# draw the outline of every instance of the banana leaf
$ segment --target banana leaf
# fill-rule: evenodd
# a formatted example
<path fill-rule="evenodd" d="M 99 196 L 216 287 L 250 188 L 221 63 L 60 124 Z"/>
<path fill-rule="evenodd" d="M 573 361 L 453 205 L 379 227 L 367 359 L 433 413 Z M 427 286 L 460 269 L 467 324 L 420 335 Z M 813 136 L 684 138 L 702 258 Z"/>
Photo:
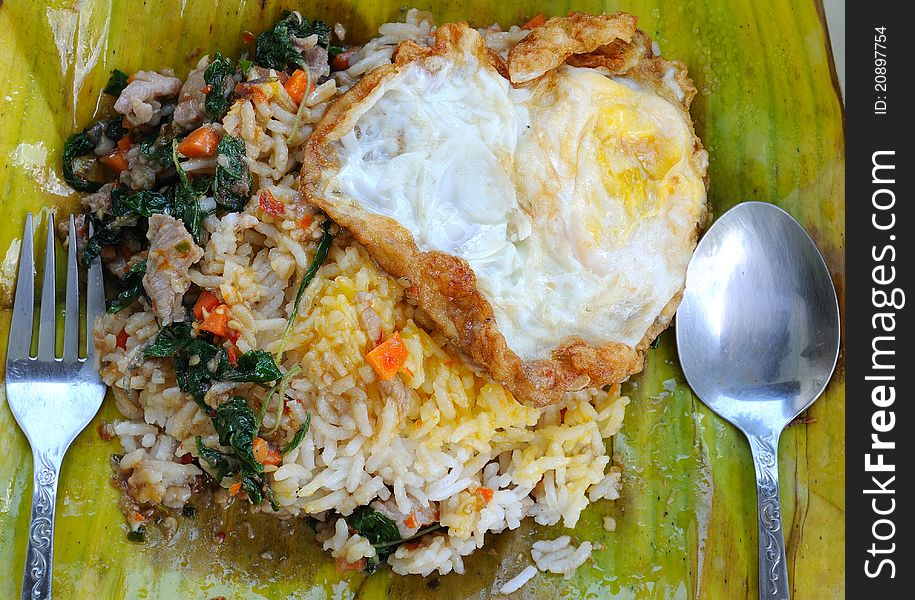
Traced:
<path fill-rule="evenodd" d="M 651 353 L 645 371 L 623 388 L 632 399 L 622 432 L 611 441 L 614 459 L 625 468 L 622 499 L 590 505 L 575 530 L 531 525 L 493 537 L 487 547 L 465 560 L 466 575 L 400 577 L 385 568 L 373 574 L 339 571 L 305 524 L 199 510 L 193 518 L 180 517 L 176 535 L 168 541 L 151 530 L 144 544 L 129 542 L 110 481 L 109 455 L 119 450 L 117 442 L 103 442 L 94 429 L 103 420 L 117 418 L 111 401 L 73 445 L 64 464 L 58 503 L 53 587 L 59 598 L 488 598 L 530 562 L 529 546 L 535 539 L 565 534 L 597 545 L 592 559 L 570 579 L 540 574 L 514 596 L 536 598 L 756 598 L 756 503 L 749 449 L 740 434 L 709 412 L 689 390 L 678 367 L 673 336 L 669 331 Z M 469 0 L 462 2 L 417 2 L 417 7 L 431 10 L 439 22 L 464 19 L 474 25 L 519 23 L 539 13 L 563 14 L 572 9 L 595 12 L 625 10 L 639 16 L 641 28 L 657 39 L 666 57 L 685 61 L 700 91 L 692 108 L 697 130 L 710 154 L 710 201 L 716 215 L 742 200 L 763 200 L 779 204 L 806 226 L 826 258 L 844 307 L 844 117 L 819 2 L 732 0 L 631 0 L 627 1 Z M 0 3 L 0 162 L 0 360 L 5 358 L 11 294 L 24 214 L 58 208 L 69 212 L 79 200 L 63 181 L 59 166 L 64 139 L 110 107 L 111 98 L 100 94 L 111 71 L 172 68 L 183 77 L 204 51 L 236 56 L 243 50 L 242 32 L 268 28 L 286 8 L 348 27 L 348 40 L 365 40 L 384 22 L 402 18 L 401 0 L 325 2 L 249 1 L 8 0 Z M 842 361 L 824 396 L 782 436 L 779 470 L 789 573 L 795 598 L 844 598 L 844 372 Z M 15 597 L 21 582 L 31 495 L 31 454 L 4 400 L 0 409 L 0 568 L 0 597 Z M 611 533 L 603 528 L 603 517 L 614 516 L 618 527 Z"/>

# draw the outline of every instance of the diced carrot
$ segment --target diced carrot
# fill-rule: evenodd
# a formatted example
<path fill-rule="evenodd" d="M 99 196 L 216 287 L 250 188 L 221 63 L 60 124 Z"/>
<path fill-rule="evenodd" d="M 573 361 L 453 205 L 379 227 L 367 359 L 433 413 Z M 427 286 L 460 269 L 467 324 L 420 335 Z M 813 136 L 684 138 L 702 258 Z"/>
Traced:
<path fill-rule="evenodd" d="M 237 346 L 231 346 L 227 351 L 227 358 L 230 365 L 234 367 L 238 365 L 239 352 Z"/>
<path fill-rule="evenodd" d="M 404 521 L 405 526 L 412 529 L 417 527 L 417 522 L 415 512 L 411 512 L 408 516 Z"/>
<path fill-rule="evenodd" d="M 211 127 L 203 126 L 193 131 L 189 134 L 178 144 L 177 148 L 180 153 L 186 157 L 191 158 L 197 158 L 210 157 L 215 155 L 220 141 L 220 137 Z"/>
<path fill-rule="evenodd" d="M 229 331 L 228 338 L 233 344 L 237 344 L 238 339 L 241 337 L 241 332 L 238 331 L 234 329 L 230 329 Z"/>
<path fill-rule="evenodd" d="M 200 92 L 204 94 L 205 95 L 207 95 L 211 93 L 213 89 L 211 85 L 207 85 L 202 88 L 201 88 Z"/>
<path fill-rule="evenodd" d="M 260 463 L 266 465 L 278 465 L 282 463 L 282 456 L 278 451 L 271 449 L 264 438 L 255 437 L 253 441 L 253 453 L 256 460 Z"/>
<path fill-rule="evenodd" d="M 242 32 L 241 37 L 242 41 L 246 44 L 251 44 L 256 40 L 255 35 L 251 32 L 246 30 Z"/>
<path fill-rule="evenodd" d="M 117 145 L 118 149 L 125 152 L 130 149 L 133 145 L 133 140 L 131 134 L 126 134 L 118 141 Z"/>
<path fill-rule="evenodd" d="M 141 514 L 137 512 L 133 514 L 132 518 L 134 522 L 141 522 L 145 521 L 145 517 Z"/>
<path fill-rule="evenodd" d="M 302 229 L 308 229 L 312 224 L 314 220 L 313 216 L 311 214 L 307 214 L 301 218 L 298 223 Z"/>
<path fill-rule="evenodd" d="M 526 24 L 522 26 L 522 29 L 531 30 L 544 25 L 547 19 L 544 14 L 540 13 L 529 20 Z"/>
<path fill-rule="evenodd" d="M 228 312 L 228 308 L 225 304 L 221 304 L 210 312 L 204 320 L 200 323 L 199 329 L 210 332 L 221 337 L 228 337 L 229 332 L 228 325 L 229 316 Z"/>
<path fill-rule="evenodd" d="M 253 454 L 255 458 L 262 465 L 267 456 L 267 444 L 264 439 L 256 436 L 253 440 Z"/>
<path fill-rule="evenodd" d="M 220 302 L 216 295 L 207 290 L 203 290 L 200 294 L 193 308 L 193 313 L 198 320 L 203 320 L 207 314 L 213 311 L 216 307 L 220 305 Z"/>
<path fill-rule="evenodd" d="M 127 83 L 129 84 L 133 82 L 136 78 L 136 76 L 135 74 L 131 74 L 127 79 Z"/>
<path fill-rule="evenodd" d="M 284 87 L 291 98 L 297 105 L 301 103 L 303 99 L 308 92 L 310 87 L 310 77 L 308 73 L 301 69 L 297 69 L 289 78 L 285 83 Z"/>
<path fill-rule="evenodd" d="M 262 89 L 259 84 L 251 84 L 244 82 L 238 82 L 235 87 L 235 93 L 243 99 L 250 99 L 256 102 L 264 103 L 267 101 L 267 97 L 265 93 Z"/>
<path fill-rule="evenodd" d="M 116 336 L 116 347 L 126 350 L 126 344 L 128 337 L 127 333 L 123 328 Z"/>
<path fill-rule="evenodd" d="M 241 484 L 240 482 L 236 482 L 232 484 L 231 484 L 229 488 L 228 489 L 230 495 L 235 496 L 238 494 L 241 488 Z"/>
<path fill-rule="evenodd" d="M 389 380 L 393 378 L 408 358 L 409 353 L 399 333 L 395 332 L 392 336 L 382 343 L 377 346 L 366 355 L 366 359 L 381 380 Z"/>
<path fill-rule="evenodd" d="M 281 217 L 285 212 L 285 205 L 283 202 L 276 200 L 272 193 L 269 190 L 265 189 L 260 193 L 259 200 L 259 204 L 262 211 L 274 217 Z"/>
<path fill-rule="evenodd" d="M 114 172 L 119 173 L 128 169 L 129 165 L 124 152 L 120 150 L 117 150 L 108 155 L 100 157 L 99 161 L 105 166 Z"/>
<path fill-rule="evenodd" d="M 492 500 L 494 492 L 491 488 L 485 487 L 479 487 L 472 493 L 477 497 L 476 502 L 476 506 L 477 510 L 480 510 L 487 504 Z"/>
<path fill-rule="evenodd" d="M 350 49 L 352 50 L 347 50 L 335 56 L 330 62 L 331 69 L 335 71 L 347 70 L 350 66 L 349 59 L 356 53 L 357 49 Z"/>

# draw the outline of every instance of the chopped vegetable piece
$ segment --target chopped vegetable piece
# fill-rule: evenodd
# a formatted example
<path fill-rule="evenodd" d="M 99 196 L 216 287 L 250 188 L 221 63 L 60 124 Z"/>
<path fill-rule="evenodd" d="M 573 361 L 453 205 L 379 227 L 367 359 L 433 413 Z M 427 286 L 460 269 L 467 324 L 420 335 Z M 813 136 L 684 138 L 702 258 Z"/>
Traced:
<path fill-rule="evenodd" d="M 267 442 L 263 438 L 257 437 L 253 441 L 253 453 L 257 461 L 264 465 L 278 465 L 282 463 L 282 455 L 274 449 L 270 448 Z"/>
<path fill-rule="evenodd" d="M 331 69 L 335 71 L 340 71 L 348 69 L 350 66 L 350 60 L 357 51 L 357 49 L 347 49 L 341 51 L 335 55 L 332 55 L 330 62 Z"/>
<path fill-rule="evenodd" d="M 401 541 L 399 530 L 394 521 L 385 515 L 367 506 L 359 506 L 346 521 L 360 536 L 367 538 L 372 545 L 397 543 Z"/>
<path fill-rule="evenodd" d="M 268 190 L 264 188 L 259 197 L 259 204 L 262 211 L 274 217 L 280 217 L 284 215 L 285 211 L 285 205 L 283 202 L 276 200 L 272 193 Z"/>
<path fill-rule="evenodd" d="M 220 444 L 232 448 L 241 466 L 243 474 L 258 474 L 263 473 L 263 465 L 257 461 L 253 453 L 253 443 L 256 436 L 258 425 L 254 414 L 245 398 L 239 396 L 235 396 L 217 407 L 213 422 L 219 436 Z"/>
<path fill-rule="evenodd" d="M 303 424 L 296 432 L 292 440 L 283 447 L 281 451 L 283 455 L 287 454 L 297 447 L 307 433 L 310 427 L 311 415 L 310 413 L 306 413 L 306 418 Z"/>
<path fill-rule="evenodd" d="M 228 337 L 228 327 L 229 315 L 227 305 L 221 304 L 210 312 L 202 322 L 199 327 L 200 330 L 207 331 L 219 336 L 224 337 Z"/>
<path fill-rule="evenodd" d="M 229 364 L 233 367 L 237 367 L 238 363 L 239 356 L 239 352 L 236 346 L 231 346 L 227 351 L 227 356 Z"/>
<path fill-rule="evenodd" d="M 147 261 L 144 259 L 135 263 L 128 271 L 120 283 L 121 290 L 118 295 L 110 304 L 108 308 L 108 312 L 114 314 L 132 305 L 144 290 L 142 281 L 147 269 Z"/>
<path fill-rule="evenodd" d="M 124 152 L 128 151 L 133 145 L 133 140 L 131 134 L 125 134 L 117 143 L 117 148 Z"/>
<path fill-rule="evenodd" d="M 522 26 L 522 29 L 527 30 L 531 30 L 544 25 L 547 19 L 544 14 L 540 13 L 529 20 L 526 24 Z"/>
<path fill-rule="evenodd" d="M 227 135 L 222 138 L 217 148 L 218 157 L 213 187 L 214 196 L 217 203 L 228 211 L 237 212 L 243 210 L 249 199 L 253 182 L 251 174 L 245 161 L 245 143 L 240 139 Z"/>
<path fill-rule="evenodd" d="M 203 320 L 205 316 L 214 310 L 221 303 L 217 296 L 208 290 L 203 290 L 200 294 L 193 308 L 193 312 L 197 320 Z"/>
<path fill-rule="evenodd" d="M 118 97 L 128 84 L 128 74 L 118 69 L 114 69 L 111 73 L 111 75 L 106 85 L 103 89 L 104 93 Z"/>
<path fill-rule="evenodd" d="M 126 344 L 128 337 L 127 332 L 122 328 L 118 333 L 116 337 L 116 347 L 126 350 Z"/>
<path fill-rule="evenodd" d="M 311 85 L 309 72 L 302 69 L 297 69 L 289 78 L 285 83 L 284 87 L 287 92 L 296 105 L 299 105 L 310 90 Z"/>
<path fill-rule="evenodd" d="M 328 219 L 323 222 L 323 234 L 316 250 L 315 255 L 298 288 L 294 302 L 292 311 L 288 319 L 280 344 L 279 358 L 281 358 L 285 347 L 285 340 L 292 328 L 299 309 L 302 298 L 307 287 L 314 278 L 326 258 L 334 236 L 331 232 L 332 221 Z"/>
<path fill-rule="evenodd" d="M 128 532 L 127 537 L 128 541 L 137 543 L 141 543 L 145 542 L 145 532 L 142 526 L 135 531 Z"/>
<path fill-rule="evenodd" d="M 412 529 L 417 527 L 417 522 L 415 512 L 411 511 L 411 512 L 404 521 L 405 526 Z"/>
<path fill-rule="evenodd" d="M 284 71 L 291 66 L 296 66 L 303 69 L 307 69 L 307 64 L 299 51 L 292 43 L 291 37 L 305 38 L 313 34 L 318 35 L 318 44 L 324 47 L 328 46 L 331 28 L 323 21 L 310 21 L 301 17 L 297 12 L 285 11 L 281 20 L 270 29 L 259 34 L 255 41 L 255 63 L 266 68 L 271 68 Z"/>
<path fill-rule="evenodd" d="M 219 379 L 223 381 L 265 383 L 281 379 L 283 375 L 277 366 L 271 354 L 263 350 L 257 349 L 246 352 L 238 357 L 238 364 L 236 368 L 219 370 L 217 374 Z"/>
<path fill-rule="evenodd" d="M 230 495 L 232 496 L 236 496 L 239 492 L 241 488 L 241 482 L 236 482 L 232 484 L 231 484 L 228 489 Z"/>
<path fill-rule="evenodd" d="M 207 116 L 214 120 L 219 120 L 227 111 L 234 96 L 234 85 L 226 85 L 226 78 L 230 78 L 235 74 L 235 70 L 230 60 L 224 57 L 217 51 L 212 61 L 204 71 L 204 80 L 209 90 L 205 95 L 204 105 Z"/>
<path fill-rule="evenodd" d="M 174 201 L 174 217 L 180 218 L 195 241 L 199 241 L 203 219 L 206 215 L 202 212 L 197 198 L 198 194 L 192 186 L 188 177 L 178 160 L 177 140 L 172 140 L 172 161 L 178 175 L 179 179 L 173 193 Z"/>
<path fill-rule="evenodd" d="M 366 359 L 381 380 L 387 381 L 393 378 L 407 360 L 409 353 L 399 333 L 395 332 L 392 336 L 372 350 L 366 355 Z"/>
<path fill-rule="evenodd" d="M 198 457 L 206 462 L 212 468 L 217 471 L 217 478 L 220 479 L 234 471 L 230 463 L 230 457 L 215 449 L 204 446 L 200 436 L 196 436 L 195 440 L 197 453 Z"/>
<path fill-rule="evenodd" d="M 105 166 L 115 173 L 119 173 L 123 171 L 128 170 L 129 166 L 124 152 L 120 150 L 117 150 L 108 155 L 99 158 L 99 161 Z"/>
<path fill-rule="evenodd" d="M 299 221 L 299 226 L 303 229 L 308 229 L 312 224 L 314 220 L 313 215 L 309 214 L 304 215 Z"/>
<path fill-rule="evenodd" d="M 186 157 L 191 158 L 201 158 L 214 156 L 221 137 L 211 127 L 203 126 L 193 131 L 184 138 L 179 144 L 177 148 L 180 153 Z"/>

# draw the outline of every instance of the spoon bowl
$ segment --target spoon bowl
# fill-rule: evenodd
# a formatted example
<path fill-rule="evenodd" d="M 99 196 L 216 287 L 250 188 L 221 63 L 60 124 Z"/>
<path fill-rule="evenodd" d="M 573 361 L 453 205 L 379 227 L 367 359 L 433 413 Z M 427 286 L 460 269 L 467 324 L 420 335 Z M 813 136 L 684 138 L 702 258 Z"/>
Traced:
<path fill-rule="evenodd" d="M 839 310 L 835 290 L 826 264 L 808 233 L 789 215 L 777 206 L 761 202 L 743 202 L 721 216 L 700 241 L 688 268 L 684 296 L 677 313 L 676 332 L 679 357 L 685 375 L 694 392 L 708 407 L 742 431 L 750 442 L 756 468 L 760 519 L 760 598 L 788 599 L 789 595 L 778 495 L 777 452 L 779 435 L 786 425 L 812 404 L 824 390 L 835 368 L 840 342 Z"/>

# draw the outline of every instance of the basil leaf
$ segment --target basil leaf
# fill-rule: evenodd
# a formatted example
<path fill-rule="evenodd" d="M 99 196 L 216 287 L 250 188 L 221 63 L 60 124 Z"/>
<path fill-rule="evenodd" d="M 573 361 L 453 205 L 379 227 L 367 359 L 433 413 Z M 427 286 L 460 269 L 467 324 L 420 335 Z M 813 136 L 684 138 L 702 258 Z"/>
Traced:
<path fill-rule="evenodd" d="M 84 265 L 90 265 L 95 258 L 99 256 L 102 250 L 103 246 L 113 246 L 118 244 L 120 239 L 120 223 L 116 220 L 107 223 L 98 218 L 95 213 L 87 213 L 87 216 L 92 224 L 93 233 L 87 241 L 82 253 L 82 257 Z"/>
<path fill-rule="evenodd" d="M 128 74 L 118 69 L 114 69 L 111 73 L 111 75 L 106 85 L 103 89 L 104 93 L 118 97 L 128 84 Z"/>
<path fill-rule="evenodd" d="M 253 452 L 253 442 L 257 434 L 258 424 L 254 413 L 245 398 L 238 396 L 234 396 L 217 407 L 213 422 L 219 436 L 220 444 L 231 447 L 244 472 L 255 473 L 263 473 L 264 467 L 255 458 Z"/>
<path fill-rule="evenodd" d="M 306 419 L 302 426 L 296 432 L 292 440 L 283 447 L 280 454 L 286 455 L 298 446 L 304 438 L 310 428 L 311 414 L 306 412 Z"/>
<path fill-rule="evenodd" d="M 228 87 L 225 81 L 227 77 L 232 77 L 235 71 L 229 59 L 216 52 L 214 58 L 204 71 L 204 80 L 210 90 L 206 93 L 204 105 L 207 116 L 213 120 L 219 120 L 227 111 L 234 96 L 234 86 Z"/>
<path fill-rule="evenodd" d="M 385 515 L 367 506 L 360 506 L 347 519 L 347 523 L 360 535 L 368 540 L 372 545 L 388 545 L 401 541 L 399 530 L 394 521 Z"/>
<path fill-rule="evenodd" d="M 270 29 L 258 35 L 255 42 L 255 63 L 260 66 L 280 70 L 286 70 L 291 67 L 306 69 L 307 65 L 300 52 L 292 43 L 291 36 L 302 38 L 315 34 L 318 36 L 318 44 L 324 47 L 328 46 L 331 28 L 322 21 L 310 21 L 301 17 L 298 13 L 285 11 L 281 20 Z"/>
<path fill-rule="evenodd" d="M 92 192 L 96 191 L 101 187 L 100 183 L 91 181 L 75 173 L 73 169 L 73 161 L 78 157 L 92 153 L 96 146 L 97 142 L 93 142 L 85 132 L 82 132 L 71 136 L 64 145 L 62 161 L 63 161 L 63 172 L 65 181 L 75 190 L 82 192 Z"/>
<path fill-rule="evenodd" d="M 201 437 L 197 436 L 195 440 L 198 457 L 203 460 L 212 468 L 217 471 L 217 479 L 221 479 L 238 469 L 233 467 L 230 461 L 230 457 L 215 449 L 204 446 Z"/>
<path fill-rule="evenodd" d="M 140 152 L 143 157 L 149 161 L 154 161 L 163 166 L 167 166 L 171 161 L 171 152 L 172 138 L 167 135 L 163 135 L 162 131 L 145 136 L 140 142 Z"/>
<path fill-rule="evenodd" d="M 250 197 L 252 185 L 252 178 L 245 160 L 245 143 L 240 139 L 225 134 L 217 147 L 217 164 L 213 186 L 214 197 L 218 205 L 231 212 L 239 212 L 243 210 Z"/>
<path fill-rule="evenodd" d="M 144 291 L 143 282 L 143 278 L 147 269 L 147 260 L 143 259 L 135 264 L 130 268 L 121 282 L 121 290 L 117 297 L 111 302 L 108 308 L 108 312 L 113 314 L 121 311 L 134 303 L 139 296 Z"/>
<path fill-rule="evenodd" d="M 172 160 L 179 178 L 178 182 L 173 191 L 174 216 L 181 219 L 185 227 L 196 242 L 200 242 L 200 236 L 204 215 L 200 208 L 198 197 L 186 173 L 178 161 L 177 148 L 177 140 L 172 140 Z"/>
<path fill-rule="evenodd" d="M 243 354 L 238 358 L 236 366 L 219 373 L 220 381 L 266 383 L 280 379 L 284 376 L 277 366 L 271 354 L 261 350 L 252 350 Z"/>
<path fill-rule="evenodd" d="M 209 408 L 204 402 L 205 395 L 217 374 L 226 368 L 228 361 L 226 353 L 223 349 L 198 338 L 193 338 L 190 342 L 181 348 L 174 356 L 174 366 L 179 387 L 182 391 L 191 394 L 196 402 L 205 408 Z"/>
<path fill-rule="evenodd" d="M 190 325 L 180 322 L 171 324 L 162 328 L 158 333 L 152 344 L 145 348 L 143 354 L 144 358 L 160 358 L 173 356 L 178 351 L 187 346 L 193 339 L 191 335 L 192 329 Z"/>
<path fill-rule="evenodd" d="M 81 132 L 70 136 L 64 146 L 62 154 L 62 169 L 65 181 L 76 191 L 85 192 L 95 192 L 101 187 L 101 183 L 89 180 L 74 171 L 74 162 L 77 158 L 91 154 L 104 136 L 116 141 L 120 140 L 128 131 L 121 125 L 121 119 L 111 119 L 97 122 Z"/>
<path fill-rule="evenodd" d="M 111 194 L 112 203 L 111 208 L 114 216 L 124 216 L 139 215 L 147 218 L 155 214 L 171 214 L 174 209 L 172 201 L 161 193 L 153 191 L 140 191 L 129 195 L 121 188 L 115 188 Z"/>

